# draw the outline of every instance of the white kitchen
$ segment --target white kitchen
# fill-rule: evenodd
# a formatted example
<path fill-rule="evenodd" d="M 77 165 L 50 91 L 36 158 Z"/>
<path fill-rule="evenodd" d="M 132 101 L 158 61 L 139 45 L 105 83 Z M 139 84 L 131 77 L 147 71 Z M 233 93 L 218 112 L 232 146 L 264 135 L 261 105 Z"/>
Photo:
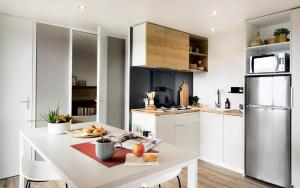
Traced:
<path fill-rule="evenodd" d="M 237 187 L 254 188 L 289 187 L 300 188 L 300 129 L 298 125 L 300 109 L 299 93 L 300 73 L 300 1 L 234 1 L 222 2 L 215 0 L 208 2 L 200 0 L 158 2 L 154 1 L 72 1 L 2 0 L 0 4 L 0 103 L 3 107 L 0 114 L 0 188 L 58 187 L 84 188 L 169 187 L 208 188 Z"/>

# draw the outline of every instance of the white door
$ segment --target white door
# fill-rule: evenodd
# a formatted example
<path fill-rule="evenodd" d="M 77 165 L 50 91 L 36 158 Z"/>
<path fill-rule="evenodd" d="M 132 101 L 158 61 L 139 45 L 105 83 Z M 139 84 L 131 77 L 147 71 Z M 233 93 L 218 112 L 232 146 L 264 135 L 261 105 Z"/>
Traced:
<path fill-rule="evenodd" d="M 212 113 L 202 112 L 201 120 L 200 120 L 202 125 L 201 130 L 202 131 L 201 136 L 201 157 L 212 162 L 223 162 L 223 115 L 219 114 Z"/>
<path fill-rule="evenodd" d="M 242 173 L 243 172 L 244 164 L 244 141 L 243 118 L 238 116 L 234 116 L 224 115 L 224 164 L 225 164 L 230 167 L 233 168 Z"/>
<path fill-rule="evenodd" d="M 300 86 L 299 88 L 300 82 L 300 21 L 299 23 L 300 17 L 300 8 L 292 11 L 292 32 L 291 30 L 292 36 L 292 83 L 294 90 L 293 94 L 294 98 L 293 100 L 292 119 L 292 144 L 291 142 L 292 148 L 292 185 L 295 187 L 300 187 L 300 136 L 299 138 L 300 132 L 300 128 L 299 124 L 300 118 L 299 113 L 300 115 Z"/>
<path fill-rule="evenodd" d="M 31 119 L 32 83 L 32 70 L 33 66 L 32 62 L 33 30 L 33 23 L 28 20 L 0 15 L 0 102 L 1 106 L 0 111 L 0 179 L 17 175 L 19 167 L 19 131 L 20 129 L 30 125 L 31 124 L 27 121 Z"/>
<path fill-rule="evenodd" d="M 97 122 L 105 123 L 106 125 L 107 121 L 107 38 L 108 38 L 106 33 L 104 29 L 100 26 L 98 26 L 98 30 L 97 49 L 98 49 L 97 54 L 97 105 L 97 119 L 96 117 Z"/>

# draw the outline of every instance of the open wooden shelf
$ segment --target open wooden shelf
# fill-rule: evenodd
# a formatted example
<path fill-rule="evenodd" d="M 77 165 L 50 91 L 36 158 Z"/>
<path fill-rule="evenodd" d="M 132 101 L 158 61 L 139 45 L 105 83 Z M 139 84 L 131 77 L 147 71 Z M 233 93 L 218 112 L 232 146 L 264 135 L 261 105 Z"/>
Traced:
<path fill-rule="evenodd" d="M 189 40 L 190 51 L 189 52 L 189 64 L 198 64 L 199 61 L 203 61 L 202 62 L 201 66 L 203 66 L 205 70 L 189 69 L 190 72 L 199 73 L 208 72 L 208 39 L 201 37 L 193 35 L 190 35 Z"/>
<path fill-rule="evenodd" d="M 195 56 L 203 57 L 207 57 L 207 54 L 196 53 L 194 52 L 189 52 L 190 55 Z"/>
<path fill-rule="evenodd" d="M 198 73 L 204 73 L 209 71 L 204 70 L 190 69 L 186 70 L 183 70 L 187 72 Z"/>
<path fill-rule="evenodd" d="M 290 42 L 283 42 L 281 43 L 277 43 L 265 45 L 251 47 L 247 47 L 246 50 L 251 51 L 278 51 L 289 50 L 290 48 Z"/>

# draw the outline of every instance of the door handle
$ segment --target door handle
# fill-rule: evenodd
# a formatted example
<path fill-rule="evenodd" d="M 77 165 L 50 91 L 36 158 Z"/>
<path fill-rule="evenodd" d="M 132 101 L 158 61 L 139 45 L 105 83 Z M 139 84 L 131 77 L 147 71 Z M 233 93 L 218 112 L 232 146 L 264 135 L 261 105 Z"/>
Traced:
<path fill-rule="evenodd" d="M 267 106 L 253 105 L 246 105 L 247 108 L 256 108 L 266 110 L 289 110 L 292 108 L 288 107 L 276 106 Z"/>
<path fill-rule="evenodd" d="M 292 109 L 294 106 L 294 88 L 292 85 L 291 90 L 291 100 L 290 98 L 291 105 L 290 105 Z"/>
<path fill-rule="evenodd" d="M 30 108 L 30 101 L 31 103 L 30 97 L 26 97 L 28 98 L 25 100 L 18 101 L 21 103 L 26 103 L 26 107 L 28 111 Z"/>

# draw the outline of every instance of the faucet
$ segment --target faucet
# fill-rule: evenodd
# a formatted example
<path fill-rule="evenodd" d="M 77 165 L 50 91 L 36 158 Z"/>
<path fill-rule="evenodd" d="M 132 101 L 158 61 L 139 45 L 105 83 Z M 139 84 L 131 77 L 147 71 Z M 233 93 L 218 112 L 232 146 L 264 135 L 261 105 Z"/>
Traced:
<path fill-rule="evenodd" d="M 215 102 L 215 106 L 218 108 L 221 108 L 221 91 L 219 89 L 217 90 L 218 100 L 216 104 Z"/>

